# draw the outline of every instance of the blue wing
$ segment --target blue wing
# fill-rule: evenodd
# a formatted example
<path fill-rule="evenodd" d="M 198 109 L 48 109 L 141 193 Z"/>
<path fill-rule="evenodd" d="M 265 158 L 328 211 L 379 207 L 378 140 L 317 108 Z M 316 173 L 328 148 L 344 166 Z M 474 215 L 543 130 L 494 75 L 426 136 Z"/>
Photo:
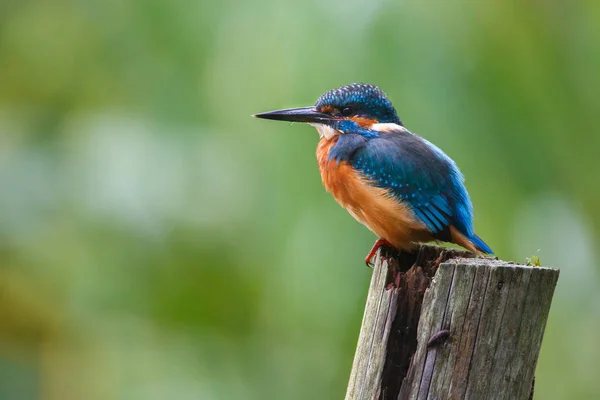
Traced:
<path fill-rule="evenodd" d="M 368 136 L 352 133 L 342 134 L 329 154 L 330 159 L 348 162 L 356 169 L 360 171 L 376 185 L 389 191 L 389 193 L 400 201 L 409 205 L 418 220 L 428 227 L 435 238 L 445 241 L 451 241 L 449 226 L 456 229 L 482 251 L 492 253 L 491 249 L 473 232 L 472 222 L 473 218 L 472 204 L 463 182 L 463 177 L 455 163 L 441 150 L 426 140 L 404 129 L 400 130 Z"/>
<path fill-rule="evenodd" d="M 420 137 L 407 131 L 385 135 L 368 141 L 354 153 L 350 161 L 353 167 L 359 170 L 379 187 L 387 189 L 393 196 L 409 205 L 418 219 L 434 234 L 443 234 L 451 224 L 468 237 L 476 237 L 472 230 L 472 205 L 463 183 L 463 177 L 453 161 L 438 148 Z"/>

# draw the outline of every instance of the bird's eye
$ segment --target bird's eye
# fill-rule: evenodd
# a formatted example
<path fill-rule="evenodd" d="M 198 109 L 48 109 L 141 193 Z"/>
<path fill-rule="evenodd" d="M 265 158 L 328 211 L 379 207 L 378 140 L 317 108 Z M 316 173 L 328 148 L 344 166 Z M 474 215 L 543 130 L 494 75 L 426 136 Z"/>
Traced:
<path fill-rule="evenodd" d="M 351 116 L 349 115 L 353 114 L 353 109 L 350 107 L 344 107 L 341 112 L 343 116 Z"/>

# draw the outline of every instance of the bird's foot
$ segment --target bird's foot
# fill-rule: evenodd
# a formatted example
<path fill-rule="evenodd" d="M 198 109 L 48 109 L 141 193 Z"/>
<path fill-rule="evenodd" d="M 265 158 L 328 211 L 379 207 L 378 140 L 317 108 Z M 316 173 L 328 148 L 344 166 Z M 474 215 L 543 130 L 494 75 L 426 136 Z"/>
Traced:
<path fill-rule="evenodd" d="M 374 264 L 371 261 L 376 254 L 379 249 L 383 246 L 393 247 L 394 246 L 387 241 L 387 240 L 380 238 L 374 243 L 374 244 L 369 252 L 365 258 L 365 262 L 367 266 L 367 267 L 371 268 Z"/>

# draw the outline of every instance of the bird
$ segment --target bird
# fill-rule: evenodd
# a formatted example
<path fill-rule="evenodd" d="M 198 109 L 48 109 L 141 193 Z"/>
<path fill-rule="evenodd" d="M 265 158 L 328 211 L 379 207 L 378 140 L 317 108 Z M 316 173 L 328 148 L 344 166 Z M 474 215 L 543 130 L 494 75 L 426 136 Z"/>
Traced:
<path fill-rule="evenodd" d="M 454 243 L 476 254 L 493 254 L 491 248 L 474 232 L 473 223 L 474 214 L 471 200 L 464 184 L 464 177 L 455 162 L 439 148 L 429 141 L 405 128 L 387 95 L 377 86 L 364 83 L 354 83 L 328 91 L 319 97 L 314 106 L 284 109 L 254 114 L 253 118 L 306 123 L 315 127 L 320 137 L 316 152 L 319 169 L 324 187 L 355 219 L 373 232 L 378 238 L 365 258 L 368 267 L 381 246 L 390 246 L 399 251 L 412 249 L 416 243 L 435 241 Z"/>

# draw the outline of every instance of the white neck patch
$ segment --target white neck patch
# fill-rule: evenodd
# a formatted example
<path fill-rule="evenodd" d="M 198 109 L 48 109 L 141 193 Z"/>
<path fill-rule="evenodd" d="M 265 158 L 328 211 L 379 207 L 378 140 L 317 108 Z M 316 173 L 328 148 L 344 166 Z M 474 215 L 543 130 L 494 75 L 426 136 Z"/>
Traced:
<path fill-rule="evenodd" d="M 336 136 L 341 135 L 339 134 L 343 133 L 327 125 L 319 123 L 310 123 L 310 125 L 316 128 L 318 132 L 320 137 L 325 139 L 330 140 Z"/>
<path fill-rule="evenodd" d="M 369 128 L 378 132 L 391 132 L 406 131 L 406 129 L 402 126 L 395 123 L 376 123 L 378 124 L 374 124 Z"/>

